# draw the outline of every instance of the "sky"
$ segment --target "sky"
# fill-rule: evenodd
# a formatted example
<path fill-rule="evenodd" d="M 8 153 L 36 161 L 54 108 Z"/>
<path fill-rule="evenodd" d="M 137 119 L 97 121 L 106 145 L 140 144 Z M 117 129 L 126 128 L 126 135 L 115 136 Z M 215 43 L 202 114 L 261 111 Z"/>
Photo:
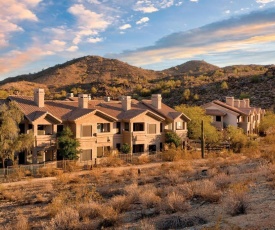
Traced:
<path fill-rule="evenodd" d="M 161 70 L 178 65 L 190 60 L 202 60 L 221 67 L 236 64 L 275 64 L 275 0 L 136 0 L 0 0 L 0 80 L 22 74 L 34 73 L 55 65 L 80 57 L 90 55 L 96 55 L 108 58 L 114 58 L 145 69 Z"/>

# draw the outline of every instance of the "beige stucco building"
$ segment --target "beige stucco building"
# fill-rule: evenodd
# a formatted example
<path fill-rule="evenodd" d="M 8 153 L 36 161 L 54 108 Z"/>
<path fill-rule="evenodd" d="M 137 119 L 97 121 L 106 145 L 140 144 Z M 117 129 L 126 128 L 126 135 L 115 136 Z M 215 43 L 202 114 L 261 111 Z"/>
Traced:
<path fill-rule="evenodd" d="M 206 110 L 206 114 L 212 116 L 213 120 L 213 124 L 217 129 L 222 130 L 229 125 L 236 127 L 242 128 L 245 134 L 257 134 L 259 125 L 261 120 L 265 113 L 264 109 L 253 107 L 250 106 L 250 99 L 244 99 L 240 100 L 233 97 L 226 97 L 226 101 L 222 102 L 218 100 L 215 100 L 202 106 Z"/>
<path fill-rule="evenodd" d="M 24 116 L 24 120 L 20 125 L 20 132 L 23 133 L 33 132 L 35 139 L 34 147 L 30 153 L 19 153 L 19 163 L 38 163 L 46 161 L 55 160 L 59 158 L 56 140 L 57 140 L 57 133 L 62 131 L 65 126 L 70 127 L 76 137 L 80 142 L 81 148 L 80 161 L 92 160 L 103 157 L 105 153 L 114 150 L 119 150 L 124 143 L 131 145 L 131 153 L 148 152 L 161 151 L 165 142 L 165 132 L 175 131 L 181 138 L 183 143 L 185 142 L 187 133 L 187 123 L 190 119 L 182 113 L 176 111 L 163 103 L 160 93 L 152 95 L 151 100 L 136 101 L 129 96 L 122 96 L 120 101 L 114 101 L 107 97 L 103 100 L 91 100 L 87 94 L 81 94 L 77 97 L 70 96 L 65 100 L 60 100 L 50 101 L 44 99 L 44 89 L 36 89 L 34 92 L 34 97 L 18 96 L 10 96 L 8 99 L 17 103 Z"/>

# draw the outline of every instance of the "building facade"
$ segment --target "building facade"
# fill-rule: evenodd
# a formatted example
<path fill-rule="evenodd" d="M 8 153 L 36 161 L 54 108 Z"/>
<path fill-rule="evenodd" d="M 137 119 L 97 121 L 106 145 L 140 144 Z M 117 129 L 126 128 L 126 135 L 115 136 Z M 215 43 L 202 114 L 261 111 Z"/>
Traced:
<path fill-rule="evenodd" d="M 35 138 L 34 146 L 31 152 L 27 153 L 25 152 L 19 153 L 19 163 L 39 163 L 59 159 L 57 144 L 57 134 L 62 131 L 65 127 L 69 127 L 73 131 L 75 138 L 79 139 L 81 152 L 80 157 L 80 161 L 91 160 L 102 157 L 112 150 L 120 150 L 121 146 L 126 143 L 131 146 L 131 153 L 160 151 L 164 146 L 166 132 L 175 132 L 181 137 L 183 145 L 186 140 L 187 132 L 187 123 L 190 119 L 182 113 L 176 111 L 163 103 L 160 93 L 152 95 L 151 100 L 136 101 L 129 96 L 122 96 L 120 101 L 114 101 L 107 97 L 103 100 L 91 100 L 87 94 L 81 94 L 77 97 L 70 96 L 65 100 L 48 101 L 44 99 L 44 89 L 34 89 L 34 97 L 18 96 L 10 96 L 7 100 L 15 101 L 24 115 L 24 119 L 19 127 L 21 133 L 27 133 L 32 132 Z"/>
<path fill-rule="evenodd" d="M 259 125 L 261 120 L 265 113 L 264 109 L 253 107 L 250 106 L 250 99 L 244 99 L 240 100 L 233 97 L 226 97 L 225 103 L 218 100 L 215 100 L 202 106 L 206 110 L 206 114 L 212 116 L 213 120 L 213 124 L 218 130 L 222 130 L 229 125 L 236 127 L 242 128 L 247 135 L 252 134 L 258 134 L 259 130 Z"/>

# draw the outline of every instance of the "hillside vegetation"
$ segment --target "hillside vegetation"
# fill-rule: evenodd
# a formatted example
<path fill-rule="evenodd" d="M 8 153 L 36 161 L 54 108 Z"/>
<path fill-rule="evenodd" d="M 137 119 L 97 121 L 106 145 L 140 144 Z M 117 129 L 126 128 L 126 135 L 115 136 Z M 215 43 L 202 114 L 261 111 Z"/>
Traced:
<path fill-rule="evenodd" d="M 161 93 L 163 97 L 164 102 L 171 106 L 174 106 L 183 103 L 191 105 L 200 105 L 216 99 L 224 100 L 225 96 L 233 96 L 237 98 L 251 98 L 251 105 L 266 108 L 273 107 L 275 96 L 275 92 L 274 88 L 275 84 L 275 68 L 271 65 L 267 66 L 259 65 L 237 65 L 220 68 L 203 61 L 195 60 L 161 71 L 147 70 L 133 66 L 115 59 L 109 59 L 97 56 L 86 56 L 66 62 L 33 74 L 23 75 L 6 79 L 0 83 L 0 97 L 3 98 L 10 94 L 24 94 L 31 95 L 33 88 L 42 87 L 47 91 L 46 96 L 50 99 L 64 98 L 67 92 L 80 93 L 88 93 L 95 97 L 110 96 L 117 99 L 120 95 L 131 95 L 136 98 L 141 98 L 148 97 L 153 93 Z"/>

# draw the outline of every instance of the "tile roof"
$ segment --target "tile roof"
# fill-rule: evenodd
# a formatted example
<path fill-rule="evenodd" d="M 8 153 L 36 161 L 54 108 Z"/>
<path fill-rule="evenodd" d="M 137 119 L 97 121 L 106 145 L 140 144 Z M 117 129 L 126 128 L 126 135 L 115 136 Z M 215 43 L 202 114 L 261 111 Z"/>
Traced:
<path fill-rule="evenodd" d="M 157 111 L 144 103 L 131 98 L 131 109 L 125 112 L 122 107 L 122 103 L 119 101 L 112 101 L 106 102 L 103 100 L 89 100 L 87 109 L 79 108 L 78 105 L 78 98 L 75 97 L 70 100 L 44 100 L 44 107 L 38 107 L 35 103 L 33 97 L 23 96 L 10 96 L 9 99 L 16 102 L 21 110 L 24 114 L 30 121 L 34 121 L 43 115 L 48 114 L 60 120 L 65 121 L 74 121 L 87 115 L 93 113 L 99 113 L 104 116 L 108 117 L 111 120 L 116 120 L 131 119 L 139 115 L 150 111 L 150 115 L 160 120 L 164 120 L 166 118 L 174 119 L 182 114 L 169 107 L 162 103 L 162 107 L 161 111 Z"/>
<path fill-rule="evenodd" d="M 224 116 L 228 114 L 224 112 L 217 109 L 206 109 L 206 114 L 209 115 Z"/>

